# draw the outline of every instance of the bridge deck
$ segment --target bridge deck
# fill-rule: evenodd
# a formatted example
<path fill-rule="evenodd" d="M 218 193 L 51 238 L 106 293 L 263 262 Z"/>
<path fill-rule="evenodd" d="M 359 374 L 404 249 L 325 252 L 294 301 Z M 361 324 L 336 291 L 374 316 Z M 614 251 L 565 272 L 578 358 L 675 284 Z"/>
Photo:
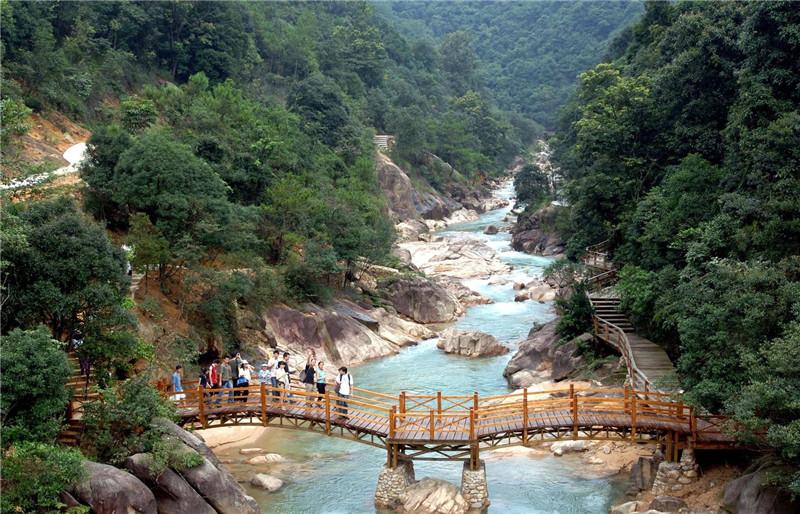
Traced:
<path fill-rule="evenodd" d="M 628 438 L 639 441 L 650 439 L 656 441 L 666 434 L 679 434 L 693 447 L 734 444 L 734 438 L 722 429 L 721 418 L 697 417 L 687 406 L 662 394 L 618 389 L 562 389 L 530 394 L 526 391 L 481 399 L 477 394 L 471 397 L 425 396 L 399 395 L 396 401 L 389 401 L 387 395 L 360 390 L 348 401 L 346 415 L 333 395 L 322 396 L 297 389 L 287 391 L 262 385 L 236 390 L 241 396 L 233 397 L 230 390 L 190 390 L 184 399 L 178 401 L 178 413 L 183 424 L 198 427 L 233 424 L 279 425 L 316 430 L 330 435 L 337 428 L 340 435 L 366 442 L 365 437 L 370 436 L 370 444 L 381 446 L 396 444 L 411 446 L 440 445 L 494 445 L 498 438 L 515 439 L 509 444 L 526 444 L 532 440 L 530 434 L 578 439 L 587 438 Z"/>

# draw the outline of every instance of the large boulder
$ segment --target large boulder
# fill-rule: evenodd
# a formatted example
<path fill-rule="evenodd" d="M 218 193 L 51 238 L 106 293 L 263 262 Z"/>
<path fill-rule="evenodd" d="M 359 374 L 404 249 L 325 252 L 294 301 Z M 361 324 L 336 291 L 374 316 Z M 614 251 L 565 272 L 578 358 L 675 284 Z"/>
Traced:
<path fill-rule="evenodd" d="M 412 193 L 412 198 L 416 210 L 422 218 L 428 219 L 441 220 L 448 217 L 452 213 L 462 208 L 461 204 L 450 198 L 431 191 L 421 191 L 414 190 Z"/>
<path fill-rule="evenodd" d="M 260 508 L 253 498 L 247 495 L 244 490 L 228 472 L 214 465 L 207 458 L 203 457 L 201 464 L 180 472 L 183 478 L 220 514 L 260 514 Z M 187 447 L 186 451 L 195 451 Z"/>
<path fill-rule="evenodd" d="M 501 355 L 509 352 L 508 348 L 503 345 L 492 335 L 482 332 L 474 331 L 476 332 L 461 331 L 454 329 L 448 329 L 441 336 L 437 344 L 438 348 L 443 350 L 447 353 L 456 354 L 468 357 L 480 357 Z"/>
<path fill-rule="evenodd" d="M 524 212 L 518 217 L 517 222 L 512 230 L 512 248 L 528 253 L 549 256 L 560 255 L 564 253 L 565 246 L 559 235 L 555 231 L 555 217 L 561 207 L 551 204 L 532 213 Z"/>
<path fill-rule="evenodd" d="M 376 160 L 376 168 L 379 186 L 386 197 L 390 216 L 396 220 L 401 221 L 421 217 L 414 203 L 414 188 L 407 174 L 388 157 L 378 152 Z"/>
<path fill-rule="evenodd" d="M 147 453 L 141 453 L 130 456 L 126 461 L 126 468 L 141 481 L 148 485 L 156 497 L 158 514 L 181 514 L 189 512 L 200 514 L 216 514 L 215 510 L 176 472 L 168 468 L 157 474 L 153 470 L 154 460 L 152 455 Z"/>
<path fill-rule="evenodd" d="M 419 323 L 439 323 L 453 321 L 461 312 L 461 306 L 457 299 L 440 285 L 422 277 L 409 276 L 407 277 L 394 277 L 384 283 L 384 293 L 386 297 L 393 305 L 397 312 Z"/>
<path fill-rule="evenodd" d="M 498 233 L 499 231 L 498 227 L 494 225 L 488 225 L 484 230 L 484 234 L 490 235 L 494 235 Z"/>
<path fill-rule="evenodd" d="M 746 474 L 727 484 L 724 490 L 723 501 L 722 505 L 725 510 L 733 514 L 789 514 L 800 512 L 800 502 L 792 500 L 790 496 L 776 487 L 767 484 L 767 477 L 768 469 L 761 469 L 752 473 Z"/>
<path fill-rule="evenodd" d="M 386 317 L 385 313 L 369 311 L 353 303 L 342 300 L 336 302 L 330 307 L 322 307 L 311 304 L 296 308 L 285 305 L 275 305 L 269 308 L 265 314 L 268 323 L 276 338 L 279 347 L 299 355 L 296 365 L 304 363 L 304 354 L 310 349 L 327 364 L 337 365 L 353 365 L 369 360 L 397 353 L 402 345 L 413 344 L 418 340 L 407 333 L 404 338 L 394 330 L 388 338 L 378 315 Z"/>
<path fill-rule="evenodd" d="M 84 461 L 84 467 L 87 473 L 87 478 L 75 485 L 71 493 L 79 502 L 90 507 L 95 514 L 157 514 L 157 508 L 156 498 L 151 490 L 143 483 L 133 475 L 116 467 L 89 461 Z"/>
<path fill-rule="evenodd" d="M 495 250 L 482 241 L 471 238 L 462 239 L 450 239 L 429 243 L 416 242 L 412 243 L 403 243 L 399 246 L 411 251 L 413 264 L 428 275 L 444 275 L 460 278 L 486 278 L 494 274 L 508 273 L 510 266 L 499 259 Z"/>
<path fill-rule="evenodd" d="M 397 224 L 395 227 L 396 232 L 398 236 L 398 240 L 402 242 L 407 241 L 426 241 L 430 239 L 430 230 L 427 224 L 419 220 L 414 219 L 410 220 L 407 220 Z"/>
<path fill-rule="evenodd" d="M 560 338 L 556 332 L 557 319 L 541 326 L 525 341 L 520 344 L 518 349 L 502 373 L 513 387 L 528 387 L 532 384 L 546 380 L 562 380 L 570 376 L 583 362 L 583 358 L 575 354 L 579 341 L 583 336 L 563 344 L 560 343 Z"/>
<path fill-rule="evenodd" d="M 550 450 L 555 456 L 561 456 L 567 453 L 582 452 L 588 450 L 588 444 L 586 440 L 567 440 L 565 441 L 560 441 L 552 443 Z"/>
<path fill-rule="evenodd" d="M 424 478 L 409 486 L 399 498 L 400 506 L 397 510 L 406 514 L 464 514 L 469 510 L 469 506 L 457 487 L 445 481 L 431 478 Z"/>

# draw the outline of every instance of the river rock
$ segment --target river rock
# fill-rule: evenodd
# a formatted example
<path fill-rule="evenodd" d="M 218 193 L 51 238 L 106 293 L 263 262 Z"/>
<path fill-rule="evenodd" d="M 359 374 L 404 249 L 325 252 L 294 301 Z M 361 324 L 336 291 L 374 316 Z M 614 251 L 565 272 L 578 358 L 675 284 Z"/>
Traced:
<path fill-rule="evenodd" d="M 412 255 L 412 262 L 419 269 L 429 275 L 446 275 L 459 278 L 486 278 L 494 274 L 509 273 L 510 266 L 500 261 L 494 249 L 479 240 L 471 238 L 462 239 L 450 239 L 434 243 L 401 243 L 400 246 L 410 251 Z"/>
<path fill-rule="evenodd" d="M 269 464 L 282 463 L 286 461 L 284 457 L 278 454 L 274 453 L 270 453 L 265 455 L 259 455 L 251 458 L 247 460 L 247 463 L 253 465 L 265 465 Z"/>
<path fill-rule="evenodd" d="M 434 281 L 443 287 L 454 296 L 458 299 L 462 306 L 468 306 L 494 303 L 491 299 L 486 297 L 464 285 L 462 281 L 454 277 L 440 275 L 434 277 Z"/>
<path fill-rule="evenodd" d="M 147 486 L 131 474 L 115 467 L 90 461 L 84 461 L 84 467 L 87 473 L 87 478 L 75 485 L 71 493 L 80 503 L 90 506 L 93 512 L 97 514 L 157 514 L 156 498 Z"/>
<path fill-rule="evenodd" d="M 395 246 L 391 249 L 391 254 L 399 260 L 402 264 L 408 265 L 412 264 L 412 256 L 410 251 L 406 249 Z"/>
<path fill-rule="evenodd" d="M 477 331 L 473 332 L 461 331 L 450 328 L 441 335 L 436 347 L 448 353 L 456 354 L 468 357 L 481 357 L 501 355 L 509 352 L 508 348 L 503 345 L 492 335 L 482 332 Z"/>
<path fill-rule="evenodd" d="M 451 321 L 457 317 L 462 311 L 461 306 L 457 299 L 442 287 L 433 281 L 420 277 L 408 276 L 410 277 L 398 277 L 384 283 L 383 288 L 387 298 L 399 313 L 419 323 L 439 323 Z"/>
<path fill-rule="evenodd" d="M 399 511 L 406 514 L 464 514 L 469 510 L 469 506 L 457 487 L 445 481 L 431 478 L 424 478 L 408 487 L 400 497 L 400 504 Z"/>
<path fill-rule="evenodd" d="M 264 315 L 268 329 L 276 340 L 275 345 L 296 355 L 304 363 L 304 355 L 309 349 L 314 351 L 319 359 L 334 366 L 353 365 L 369 360 L 397 353 L 402 346 L 416 343 L 419 339 L 413 334 L 401 332 L 400 324 L 395 323 L 390 330 L 384 330 L 381 324 L 387 322 L 391 315 L 383 311 L 379 313 L 374 310 L 369 310 L 346 300 L 338 300 L 325 308 L 311 303 L 296 308 L 280 304 L 271 306 Z M 252 352 L 271 353 L 271 349 L 260 342 L 244 339 L 243 350 Z"/>
<path fill-rule="evenodd" d="M 225 470 L 214 465 L 207 458 L 203 457 L 202 463 L 198 466 L 181 471 L 181 476 L 220 514 L 257 514 L 261 512 L 259 507 L 253 498 L 247 495 L 244 490 L 232 476 Z M 190 449 L 186 451 L 195 451 Z"/>
<path fill-rule="evenodd" d="M 476 210 L 470 209 L 463 209 L 463 208 L 455 211 L 450 214 L 444 221 L 445 225 L 449 225 L 477 220 L 480 216 Z"/>
<path fill-rule="evenodd" d="M 569 440 L 567 441 L 562 441 L 554 442 L 550 447 L 550 451 L 557 456 L 561 456 L 566 453 L 581 452 L 588 450 L 588 443 L 584 440 Z"/>
<path fill-rule="evenodd" d="M 636 512 L 638 508 L 639 502 L 637 501 L 631 501 L 625 503 L 614 506 L 611 509 L 611 514 L 632 514 Z"/>
<path fill-rule="evenodd" d="M 688 507 L 685 501 L 677 497 L 665 495 L 661 495 L 654 498 L 649 505 L 649 509 L 670 513 L 677 512 Z"/>
<path fill-rule="evenodd" d="M 524 212 L 518 217 L 517 222 L 512 230 L 512 248 L 528 253 L 549 256 L 560 255 L 564 253 L 565 246 L 559 235 L 554 231 L 555 219 L 561 207 L 551 204 L 532 213 Z"/>
<path fill-rule="evenodd" d="M 484 234 L 490 235 L 494 235 L 498 233 L 499 231 L 498 227 L 494 225 L 488 225 L 484 230 Z"/>
<path fill-rule="evenodd" d="M 126 461 L 126 468 L 139 479 L 150 487 L 155 496 L 157 504 L 157 510 L 159 514 L 181 514 L 190 512 L 200 514 L 215 514 L 216 512 L 178 473 L 168 468 L 156 475 L 152 470 L 154 460 L 152 454 L 146 453 L 139 453 L 128 457 Z"/>
<path fill-rule="evenodd" d="M 776 487 L 767 484 L 766 475 L 768 471 L 764 468 L 754 472 L 746 474 L 730 482 L 725 486 L 722 505 L 725 510 L 733 514 L 788 514 L 800 512 L 800 501 L 792 501 L 790 496 Z"/>
<path fill-rule="evenodd" d="M 583 358 L 575 355 L 580 340 L 591 336 L 582 336 L 564 344 L 560 344 L 560 338 L 556 332 L 557 319 L 543 325 L 520 344 L 518 349 L 506 367 L 503 374 L 512 386 L 519 387 L 528 387 L 533 384 L 545 380 L 562 380 L 572 374 L 583 362 Z"/>
<path fill-rule="evenodd" d="M 250 455 L 264 453 L 265 450 L 261 448 L 244 448 L 239 450 L 240 455 Z"/>
<path fill-rule="evenodd" d="M 409 241 L 417 241 L 430 239 L 430 230 L 427 224 L 419 220 L 407 220 L 396 225 L 395 228 L 398 236 L 398 240 L 402 242 Z"/>
<path fill-rule="evenodd" d="M 414 196 L 414 188 L 407 174 L 386 155 L 378 153 L 376 159 L 376 168 L 378 183 L 386 198 L 390 216 L 394 219 L 399 221 L 419 218 L 420 215 L 415 205 Z"/>
<path fill-rule="evenodd" d="M 254 476 L 250 481 L 251 485 L 270 492 L 277 492 L 283 485 L 283 481 L 276 477 L 267 474 L 259 473 Z"/>
<path fill-rule="evenodd" d="M 415 189 L 412 192 L 412 199 L 416 210 L 422 218 L 428 219 L 441 220 L 445 219 L 452 213 L 462 208 L 462 205 L 452 199 L 435 192 L 425 191 L 419 191 Z"/>

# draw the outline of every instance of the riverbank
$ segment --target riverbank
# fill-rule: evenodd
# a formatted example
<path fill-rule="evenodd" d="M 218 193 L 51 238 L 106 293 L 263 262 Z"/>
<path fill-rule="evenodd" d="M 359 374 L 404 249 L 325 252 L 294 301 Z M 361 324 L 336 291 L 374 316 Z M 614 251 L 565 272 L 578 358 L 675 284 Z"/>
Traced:
<path fill-rule="evenodd" d="M 401 390 L 419 393 L 446 391 L 450 394 L 502 394 L 510 391 L 502 372 L 520 342 L 526 339 L 532 326 L 552 320 L 555 315 L 551 301 L 515 301 L 514 283 L 538 281 L 550 259 L 514 251 L 510 246 L 510 234 L 506 229 L 512 219 L 513 185 L 506 181 L 494 194 L 505 206 L 482 214 L 478 219 L 449 225 L 431 233 L 431 244 L 440 247 L 445 244 L 454 251 L 480 246 L 483 250 L 478 256 L 456 253 L 453 260 L 478 258 L 494 271 L 462 277 L 458 267 L 429 271 L 430 278 L 451 280 L 478 293 L 491 302 L 469 306 L 464 316 L 449 325 L 459 330 L 487 332 L 511 352 L 491 357 L 469 358 L 447 354 L 436 347 L 436 338 L 403 348 L 395 355 L 366 362 L 351 370 L 357 386 L 396 395 Z M 215 452 L 267 513 L 283 513 L 318 512 L 374 513 L 373 496 L 378 474 L 385 461 L 384 452 L 359 444 L 297 431 L 258 427 L 253 432 L 219 427 L 205 432 L 230 431 L 227 438 L 216 434 L 209 440 Z M 619 463 L 609 457 L 607 464 L 586 464 L 584 452 L 557 456 L 544 447 L 484 452 L 491 505 L 488 511 L 514 514 L 543 513 L 607 513 L 612 503 L 623 491 L 628 477 L 617 473 Z M 415 462 L 416 478 L 428 476 L 460 484 L 462 467 L 459 462 Z M 257 473 L 271 474 L 283 482 L 282 488 L 271 493 L 250 486 L 248 482 Z M 279 463 L 248 463 L 252 458 L 239 452 L 248 448 L 258 448 L 267 453 L 276 453 L 286 459 Z M 413 247 L 431 256 L 442 255 L 421 241 Z M 485 229 L 491 225 L 501 228 L 496 232 Z M 415 250 L 410 256 L 419 260 L 421 255 Z"/>

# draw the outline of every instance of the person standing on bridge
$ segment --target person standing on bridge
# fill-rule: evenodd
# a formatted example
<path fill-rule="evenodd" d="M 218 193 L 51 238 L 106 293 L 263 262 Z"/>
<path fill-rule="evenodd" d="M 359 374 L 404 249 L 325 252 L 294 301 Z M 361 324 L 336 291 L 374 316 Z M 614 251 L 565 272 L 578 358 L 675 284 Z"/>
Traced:
<path fill-rule="evenodd" d="M 347 401 L 352 393 L 353 382 L 352 377 L 348 372 L 346 367 L 343 366 L 339 368 L 339 373 L 336 379 L 336 393 L 340 399 L 337 400 L 338 410 L 341 417 L 347 417 L 348 411 L 348 405 Z"/>
<path fill-rule="evenodd" d="M 317 399 L 320 401 L 325 394 L 326 386 L 326 378 L 324 370 L 323 362 L 321 361 L 317 363 L 316 376 L 316 385 L 317 391 L 319 395 Z"/>
<path fill-rule="evenodd" d="M 175 367 L 175 371 L 172 376 L 172 386 L 174 395 L 173 399 L 179 406 L 185 398 L 185 394 L 183 393 L 182 380 L 182 368 L 181 364 Z"/>
<path fill-rule="evenodd" d="M 242 360 L 242 363 L 239 369 L 237 384 L 242 390 L 239 396 L 239 400 L 242 402 L 246 402 L 248 397 L 249 389 L 248 390 L 251 380 L 252 376 L 251 372 L 252 368 L 247 360 Z"/>
<path fill-rule="evenodd" d="M 221 387 L 224 389 L 230 389 L 228 396 L 228 401 L 229 403 L 233 402 L 233 390 L 232 371 L 229 358 L 225 357 L 221 363 L 219 369 L 220 376 L 221 382 Z M 224 391 L 220 391 L 219 396 L 221 397 L 224 395 Z"/>
<path fill-rule="evenodd" d="M 242 359 L 240 353 L 237 352 L 234 358 L 230 360 L 231 379 L 233 384 L 234 390 L 233 394 L 234 400 L 239 396 L 240 392 L 235 390 L 238 388 L 239 371 L 242 364 Z"/>
<path fill-rule="evenodd" d="M 300 379 L 303 384 L 305 392 L 309 393 L 306 399 L 309 407 L 313 406 L 313 398 L 309 395 L 314 392 L 315 384 L 315 361 L 313 357 L 310 357 L 307 361 L 305 368 L 301 373 Z"/>
<path fill-rule="evenodd" d="M 215 359 L 211 365 L 209 369 L 209 375 L 210 387 L 213 389 L 219 387 L 220 381 L 221 379 L 219 371 L 219 360 Z M 215 403 L 221 403 L 219 397 L 218 397 Z M 214 396 L 212 391 L 209 395 Z"/>
<path fill-rule="evenodd" d="M 285 361 L 280 361 L 276 372 L 276 376 L 280 390 L 280 395 L 282 399 L 282 403 L 287 402 L 286 398 L 288 395 L 289 386 L 290 382 L 288 365 Z"/>
<path fill-rule="evenodd" d="M 270 382 L 272 387 L 275 388 L 279 387 L 277 376 L 278 369 L 280 361 L 279 354 L 280 356 L 279 350 L 274 350 L 272 359 L 271 357 L 267 364 L 270 374 Z M 276 388 L 273 392 L 274 397 L 280 394 L 279 393 Z"/>

